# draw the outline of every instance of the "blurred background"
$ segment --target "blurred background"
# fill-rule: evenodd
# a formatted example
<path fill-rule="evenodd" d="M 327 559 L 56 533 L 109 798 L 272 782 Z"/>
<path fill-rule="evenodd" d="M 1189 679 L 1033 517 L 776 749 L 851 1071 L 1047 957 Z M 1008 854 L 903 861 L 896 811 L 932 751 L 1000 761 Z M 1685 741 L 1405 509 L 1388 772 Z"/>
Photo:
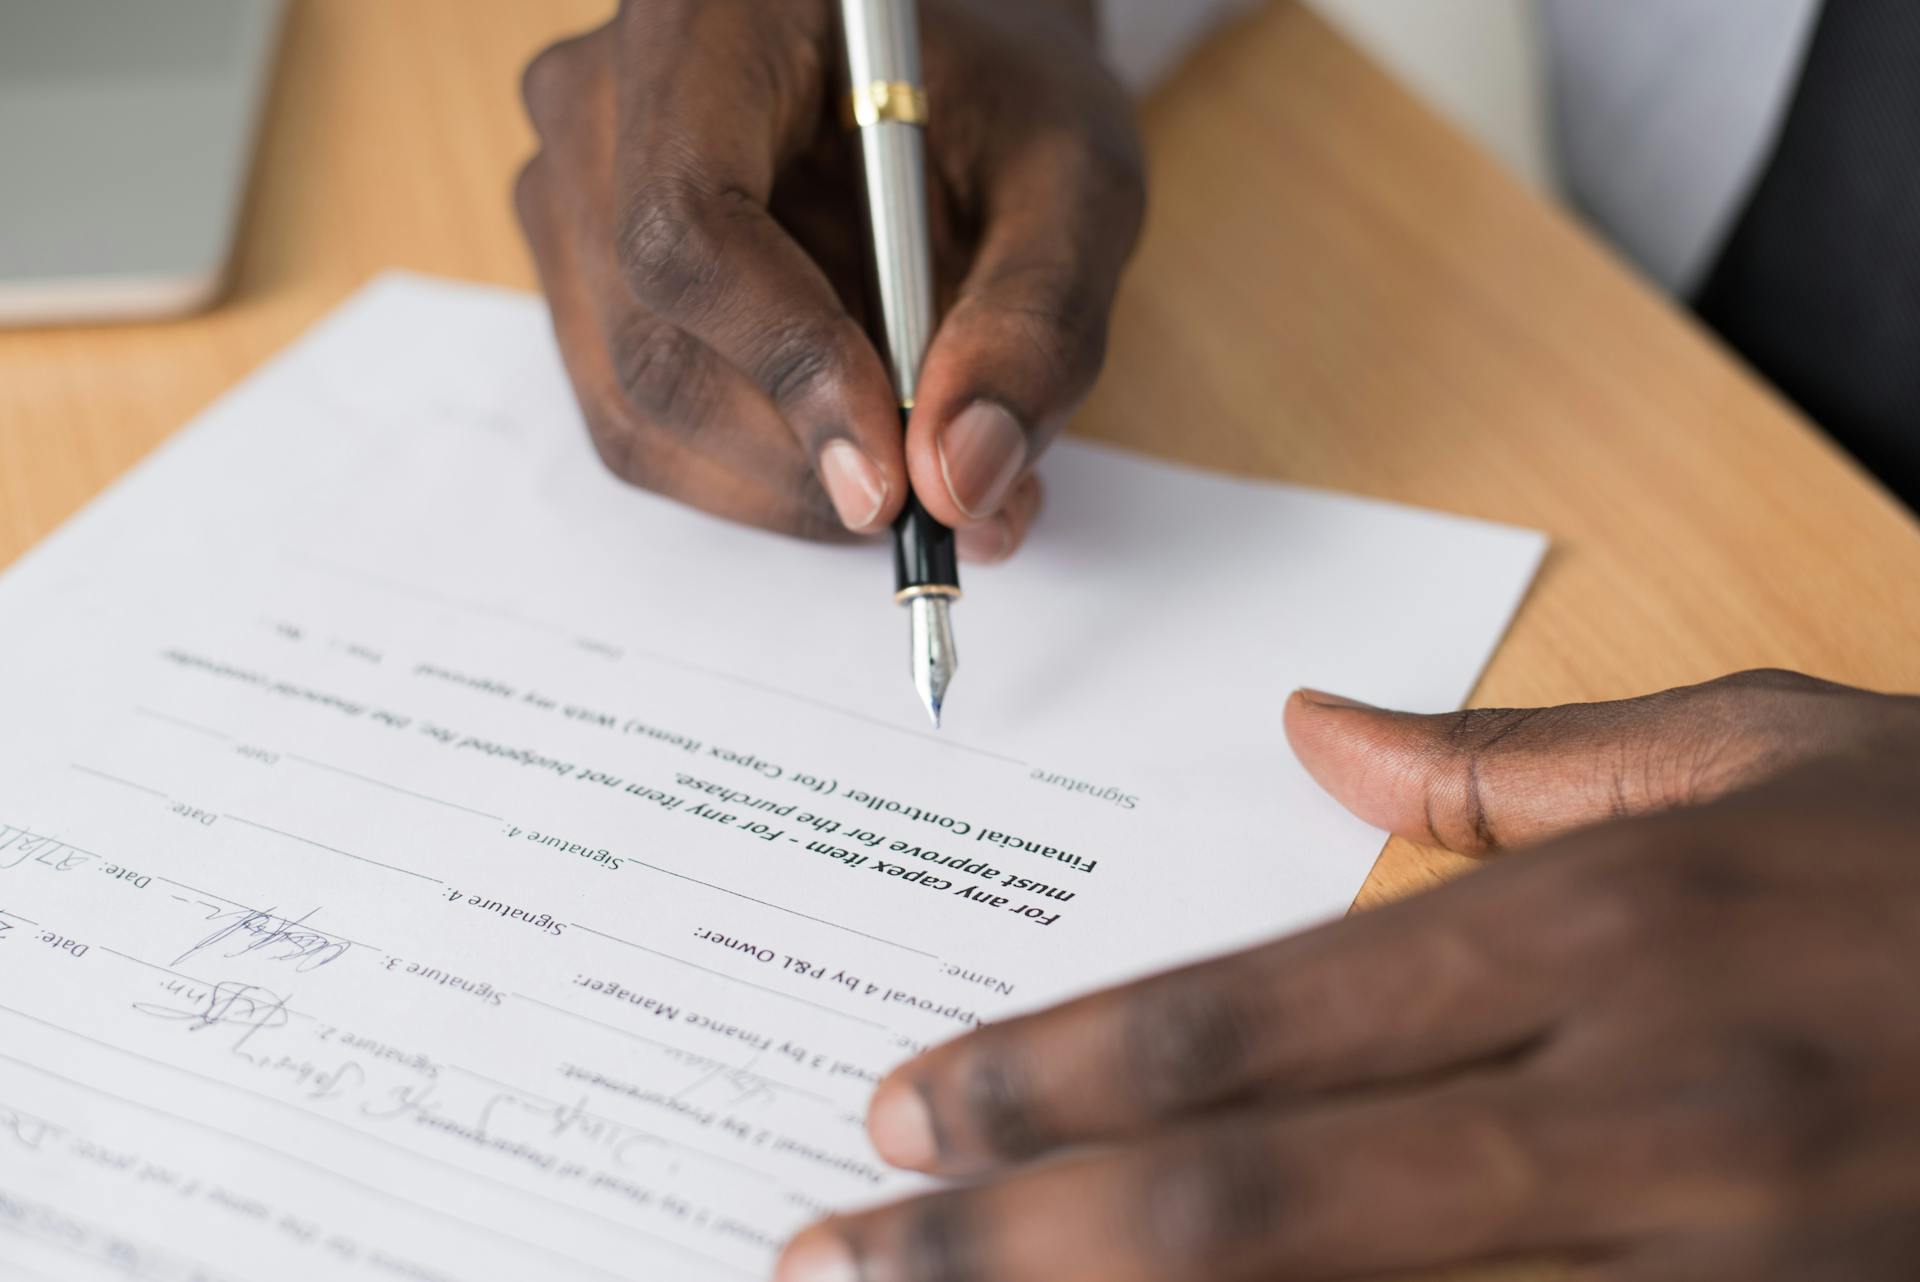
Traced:
<path fill-rule="evenodd" d="M 1313 7 L 1429 103 L 1541 192 L 1559 193 L 1551 140 L 1550 101 L 1541 15 L 1530 0 L 1309 0 Z"/>
<path fill-rule="evenodd" d="M 1920 5 L 1898 0 L 1667 0 L 1639 6 L 1608 0 L 1106 0 L 1117 60 L 1144 94 L 1150 145 L 1170 110 L 1243 36 L 1304 50 L 1317 16 L 1484 154 L 1454 166 L 1455 182 L 1491 165 L 1592 229 L 1611 255 L 1696 317 L 1896 492 L 1920 497 L 1920 358 L 1919 184 L 1911 175 L 1920 145 Z M 314 316 L 310 300 L 280 310 L 275 288 L 296 278 L 340 297 L 376 263 L 530 285 L 508 201 L 512 170 L 532 149 L 516 92 L 523 64 L 553 34 L 605 20 L 615 0 L 548 0 L 535 6 L 474 0 L 0 0 L 0 323 L 24 327 L 180 315 L 222 301 L 212 322 L 255 323 L 228 368 L 236 375 Z M 1231 100 L 1277 173 L 1309 142 L 1298 131 L 1340 132 L 1285 83 L 1298 102 Z M 148 348 L 123 352 L 130 375 L 168 356 Z M 29 347 L 0 350 L 0 370 L 35 362 Z M 1258 252 L 1284 257 L 1298 251 L 1277 236 Z M 1780 152 L 1798 124 L 1800 152 L 1783 166 Z M 1758 209 L 1763 184 L 1776 180 L 1770 208 Z"/>

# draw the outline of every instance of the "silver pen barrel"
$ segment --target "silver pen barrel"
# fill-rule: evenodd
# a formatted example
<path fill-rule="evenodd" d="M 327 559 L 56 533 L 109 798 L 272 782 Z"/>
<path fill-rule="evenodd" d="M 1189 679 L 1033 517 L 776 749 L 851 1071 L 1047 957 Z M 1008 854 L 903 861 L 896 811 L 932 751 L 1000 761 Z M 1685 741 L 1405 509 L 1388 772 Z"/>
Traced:
<path fill-rule="evenodd" d="M 912 406 L 923 358 L 933 336 L 935 313 L 924 133 L 927 111 L 921 68 L 917 11 L 913 0 L 841 0 L 850 89 L 849 112 L 858 134 L 873 255 L 873 284 L 880 340 L 902 405 Z"/>
<path fill-rule="evenodd" d="M 859 139 L 864 196 L 872 247 L 871 274 L 876 336 L 892 376 L 904 426 L 915 403 L 922 363 L 934 331 L 933 263 L 924 132 L 929 113 L 921 73 L 919 31 L 914 0 L 842 0 L 841 9 L 849 83 L 846 114 Z M 910 494 L 895 528 L 896 600 L 910 607 L 911 676 L 935 728 L 939 727 L 946 694 L 958 667 L 949 611 L 960 593 L 953 533 L 930 515 L 916 496 Z"/>

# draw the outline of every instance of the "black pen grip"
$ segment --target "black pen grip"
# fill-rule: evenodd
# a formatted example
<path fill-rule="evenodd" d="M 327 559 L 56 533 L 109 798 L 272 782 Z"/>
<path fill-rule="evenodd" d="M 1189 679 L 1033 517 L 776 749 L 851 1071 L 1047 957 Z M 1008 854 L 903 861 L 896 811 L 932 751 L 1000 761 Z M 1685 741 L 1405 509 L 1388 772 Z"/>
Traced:
<path fill-rule="evenodd" d="M 893 526 L 896 567 L 896 590 L 900 592 L 924 588 L 943 588 L 956 595 L 959 587 L 954 532 L 931 516 L 915 496 L 910 496 L 907 505 Z"/>
<path fill-rule="evenodd" d="M 896 569 L 896 592 L 901 593 L 928 588 L 945 589 L 946 595 L 958 595 L 959 585 L 954 532 L 929 514 L 916 495 L 910 494 L 906 505 L 893 526 Z M 908 412 L 902 410 L 903 426 Z"/>

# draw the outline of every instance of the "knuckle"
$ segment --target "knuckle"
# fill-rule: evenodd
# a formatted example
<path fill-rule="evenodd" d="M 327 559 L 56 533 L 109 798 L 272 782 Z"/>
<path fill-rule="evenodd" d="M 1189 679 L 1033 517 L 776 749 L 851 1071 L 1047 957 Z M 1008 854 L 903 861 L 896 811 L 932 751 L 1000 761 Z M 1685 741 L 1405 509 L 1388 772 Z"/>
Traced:
<path fill-rule="evenodd" d="M 1080 174 L 1092 199 L 1110 210 L 1138 213 L 1144 210 L 1147 201 L 1148 187 L 1145 157 L 1136 135 L 1130 130 L 1092 128 L 1081 135 L 1076 149 Z"/>
<path fill-rule="evenodd" d="M 1646 978 L 1667 992 L 1677 982 L 1684 924 L 1676 921 L 1680 900 L 1672 891 L 1672 881 L 1657 860 L 1649 860 L 1637 835 L 1624 830 L 1589 853 L 1569 859 L 1560 869 L 1557 902 L 1561 906 L 1564 937 L 1589 965 L 1610 968 L 1618 977 Z"/>
<path fill-rule="evenodd" d="M 1776 1173 L 1798 1172 L 1814 1165 L 1847 1130 L 1843 1107 L 1845 1070 L 1840 1058 L 1818 1040 L 1798 1034 L 1755 1029 L 1739 1036 L 1729 1046 L 1719 1092 L 1734 1122 L 1727 1135 L 1745 1151 L 1743 1156 Z"/>
<path fill-rule="evenodd" d="M 1136 1095 L 1150 1109 L 1158 1110 L 1225 1094 L 1245 1079 L 1257 1045 L 1260 1022 L 1230 982 L 1184 983 L 1170 981 L 1150 985 L 1133 998 L 1125 1017 L 1126 1072 Z"/>
<path fill-rule="evenodd" d="M 1143 1252 L 1172 1275 L 1200 1275 L 1235 1261 L 1253 1246 L 1281 1235 L 1299 1190 L 1256 1128 L 1217 1128 L 1200 1143 L 1181 1146 L 1148 1160 L 1139 1184 L 1136 1213 L 1130 1217 L 1140 1235 Z"/>
<path fill-rule="evenodd" d="M 985 285 L 1006 346 L 1021 352 L 1045 371 L 1058 397 L 1072 397 L 1090 386 L 1105 360 L 1108 330 L 1108 298 L 1078 262 L 1038 257 L 1004 264 Z"/>
<path fill-rule="evenodd" d="M 901 1241 L 901 1282 L 986 1282 L 990 1275 L 982 1223 L 971 1198 L 963 1192 L 949 1192 L 926 1198 L 912 1207 Z"/>
<path fill-rule="evenodd" d="M 1677 915 L 1697 916 L 1729 909 L 1750 902 L 1768 889 L 1768 879 L 1757 871 L 1747 853 L 1711 843 L 1695 842 L 1665 861 L 1664 866 L 1649 870 L 1649 879 L 1657 879 L 1657 888 L 1672 904 Z"/>
<path fill-rule="evenodd" d="M 1463 1157 L 1465 1165 L 1476 1171 L 1484 1187 L 1483 1213 L 1496 1221 L 1524 1211 L 1551 1181 L 1533 1142 L 1538 1121 L 1516 1113 L 1514 1106 L 1484 1099 L 1455 1102 L 1454 1116 L 1439 1124 L 1440 1146 Z"/>
<path fill-rule="evenodd" d="M 654 426 L 687 434 L 697 431 L 712 403 L 714 376 L 700 340 L 676 326 L 654 321 L 617 344 L 615 354 L 616 372 L 624 398 Z"/>
<path fill-rule="evenodd" d="M 1693 970 L 1692 942 L 1701 930 L 1703 915 L 1713 911 L 1740 886 L 1738 869 L 1717 851 L 1705 848 L 1662 850 L 1652 858 L 1644 830 L 1623 832 L 1620 844 L 1588 864 L 1584 875 L 1576 877 L 1578 893 L 1566 898 L 1577 920 L 1568 922 L 1582 937 L 1596 942 L 1603 953 L 1627 960 L 1679 982 Z"/>
<path fill-rule="evenodd" d="M 562 104 L 576 81 L 577 51 L 582 37 L 553 44 L 532 58 L 522 72 L 520 88 L 522 101 L 529 119 L 537 131 L 544 134 L 558 115 Z"/>
<path fill-rule="evenodd" d="M 1489 769 L 1506 753 L 1528 748 L 1542 739 L 1552 740 L 1572 712 L 1558 708 L 1529 708 L 1525 709 L 1471 709 L 1442 716 L 1437 723 L 1439 749 L 1431 764 L 1423 797 L 1428 830 L 1450 849 L 1475 856 L 1503 849 L 1507 841 L 1496 825 L 1498 806 L 1488 776 L 1498 773 Z"/>
<path fill-rule="evenodd" d="M 650 489 L 657 488 L 645 462 L 645 452 L 640 441 L 640 432 L 622 413 L 588 403 L 583 409 L 588 423 L 590 439 L 600 460 L 610 473 L 623 480 Z"/>
<path fill-rule="evenodd" d="M 1674 714 L 1663 723 L 1655 740 L 1644 745 L 1651 775 L 1668 779 L 1661 800 L 1671 807 L 1725 790 L 1743 778 L 1766 772 L 1772 764 L 1812 741 L 1792 735 L 1788 726 L 1811 706 L 1801 699 L 1821 685 L 1793 673 L 1757 670 L 1724 678 L 1674 694 Z"/>
<path fill-rule="evenodd" d="M 1031 1076 L 1021 1052 L 989 1035 L 975 1051 L 962 1077 L 960 1100 L 968 1123 L 981 1143 L 994 1154 L 1014 1159 L 1044 1151 L 1050 1139 L 1042 1124 Z"/>
<path fill-rule="evenodd" d="M 1709 927 L 1717 917 L 1744 908 L 1769 893 L 1775 881 L 1748 850 L 1685 813 L 1655 819 L 1652 826 L 1634 836 L 1616 876 L 1625 892 L 1635 896 L 1648 925 L 1670 933 L 1679 942 L 1695 932 Z"/>
<path fill-rule="evenodd" d="M 1702 1173 L 1763 1218 L 1789 1217 L 1814 1185 L 1852 1145 L 1859 1122 L 1848 1102 L 1851 1092 L 1845 1064 L 1829 1048 L 1806 1036 L 1769 1030 L 1747 1030 L 1728 1036 L 1694 1086 L 1698 1101 L 1683 1131 L 1705 1169 Z"/>
<path fill-rule="evenodd" d="M 760 356 L 755 362 L 756 381 L 778 405 L 792 402 L 832 382 L 841 368 L 845 337 L 843 324 L 829 317 L 806 316 L 786 319 L 769 327 Z"/>
<path fill-rule="evenodd" d="M 630 285 L 641 299 L 657 310 L 671 310 L 715 278 L 719 269 L 719 248 L 706 220 L 705 201 L 694 183 L 676 176 L 656 176 L 643 180 L 634 191 L 620 231 L 620 259 Z"/>

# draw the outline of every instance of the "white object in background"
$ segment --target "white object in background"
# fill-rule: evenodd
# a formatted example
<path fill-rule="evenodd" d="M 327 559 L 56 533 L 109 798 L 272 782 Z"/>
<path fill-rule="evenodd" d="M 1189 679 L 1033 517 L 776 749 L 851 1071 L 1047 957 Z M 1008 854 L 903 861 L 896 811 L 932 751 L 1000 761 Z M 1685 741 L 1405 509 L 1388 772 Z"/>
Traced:
<path fill-rule="evenodd" d="M 263 111 L 283 0 L 0 0 L 0 326 L 167 316 L 202 308 L 218 295 L 235 235 L 258 121 Z"/>
<path fill-rule="evenodd" d="M 1555 179 L 1545 63 L 1534 0 L 1310 0 L 1311 4 L 1445 116 L 1536 188 L 1551 192 Z"/>
<path fill-rule="evenodd" d="M 1550 190 L 1552 173 L 1544 76 L 1532 0 L 1308 0 L 1318 10 L 1374 58 L 1534 186 Z M 1257 7 L 1263 0 L 1101 0 L 1101 17 L 1109 57 L 1125 81 L 1138 92 L 1146 90 L 1172 70 L 1182 55 L 1221 20 Z"/>
<path fill-rule="evenodd" d="M 1546 31 L 1555 56 L 1556 121 L 1567 195 L 1658 283 L 1683 297 L 1691 294 L 1710 270 L 1772 151 L 1820 12 L 1822 0 L 1662 0 L 1656 5 L 1623 4 L 1618 0 L 1544 0 Z"/>
<path fill-rule="evenodd" d="M 1339 914 L 1360 886 L 1383 838 L 1321 794 L 1285 747 L 1278 713 L 1299 683 L 1425 711 L 1457 707 L 1500 636 L 1544 549 L 1529 532 L 1315 491 L 1229 479 L 1067 443 L 1047 460 L 1050 512 L 1016 560 L 969 578 L 967 652 L 945 733 L 932 733 L 903 675 L 887 548 L 810 546 L 713 520 L 614 480 L 593 455 L 538 300 L 497 290 L 391 277 L 364 292 L 0 578 L 0 1105 L 0 1275 L 94 1280 L 709 1279 L 765 1277 L 780 1240 L 818 1214 L 918 1187 L 879 1168 L 859 1122 L 872 1082 L 907 1053 L 988 1018 Z"/>

